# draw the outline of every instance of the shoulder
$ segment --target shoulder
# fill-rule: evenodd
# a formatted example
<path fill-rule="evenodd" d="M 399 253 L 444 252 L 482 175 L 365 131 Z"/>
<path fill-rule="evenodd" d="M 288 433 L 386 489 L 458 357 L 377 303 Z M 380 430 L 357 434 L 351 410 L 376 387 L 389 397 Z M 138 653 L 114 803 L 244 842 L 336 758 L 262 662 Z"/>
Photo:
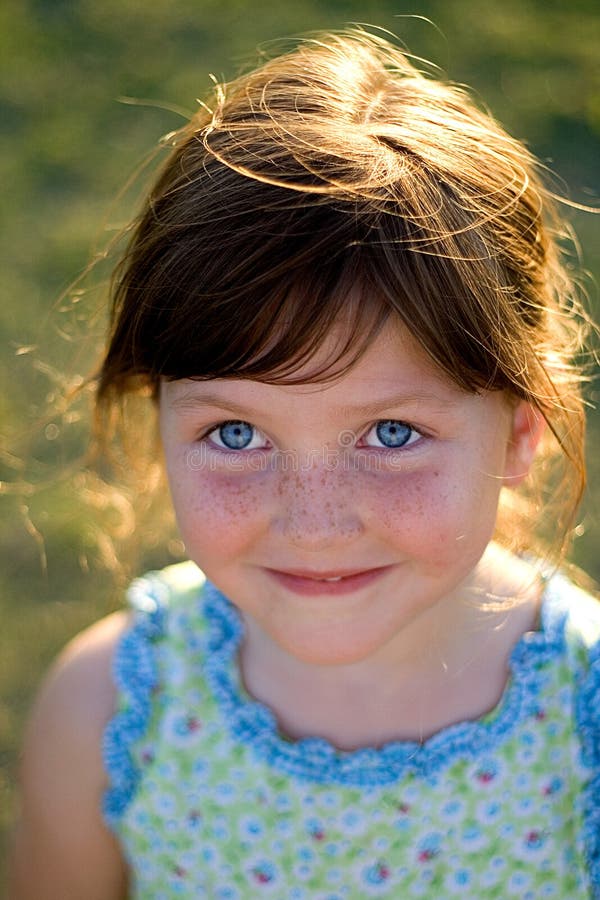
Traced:
<path fill-rule="evenodd" d="M 101 752 L 103 730 L 115 711 L 116 692 L 111 675 L 112 661 L 117 644 L 129 625 L 129 613 L 120 612 L 107 617 L 80 634 L 64 649 L 46 677 L 32 711 L 25 738 L 20 775 L 21 799 L 21 817 L 17 828 L 13 856 L 13 898 L 19 898 L 94 898 L 112 900 L 124 895 L 124 873 L 117 845 L 101 820 L 101 797 L 106 784 Z"/>
<path fill-rule="evenodd" d="M 35 725 L 37 718 L 45 718 L 49 712 L 66 725 L 76 723 L 79 729 L 84 727 L 84 734 L 93 733 L 98 724 L 113 709 L 115 698 L 115 690 L 111 677 L 111 665 L 115 649 L 121 637 L 129 626 L 132 617 L 128 611 L 119 611 L 99 621 L 75 637 L 64 649 L 47 675 L 37 700 L 32 719 Z"/>
<path fill-rule="evenodd" d="M 131 618 L 129 612 L 121 611 L 104 618 L 76 636 L 62 651 L 45 678 L 33 708 L 27 732 L 23 762 L 25 772 L 45 752 L 54 746 L 47 741 L 66 735 L 78 744 L 78 749 L 92 751 L 104 726 L 114 711 L 116 700 L 116 690 L 111 677 L 112 660 L 120 638 L 128 629 Z"/>

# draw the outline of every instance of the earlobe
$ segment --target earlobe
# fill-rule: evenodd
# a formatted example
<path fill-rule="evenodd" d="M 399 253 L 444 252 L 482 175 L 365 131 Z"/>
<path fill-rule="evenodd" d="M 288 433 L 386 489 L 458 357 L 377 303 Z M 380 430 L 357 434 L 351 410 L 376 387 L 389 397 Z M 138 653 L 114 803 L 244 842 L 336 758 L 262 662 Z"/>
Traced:
<path fill-rule="evenodd" d="M 508 445 L 503 481 L 505 486 L 514 487 L 520 484 L 528 474 L 544 431 L 546 423 L 544 417 L 538 409 L 526 401 L 519 401 L 512 412 L 512 427 Z"/>

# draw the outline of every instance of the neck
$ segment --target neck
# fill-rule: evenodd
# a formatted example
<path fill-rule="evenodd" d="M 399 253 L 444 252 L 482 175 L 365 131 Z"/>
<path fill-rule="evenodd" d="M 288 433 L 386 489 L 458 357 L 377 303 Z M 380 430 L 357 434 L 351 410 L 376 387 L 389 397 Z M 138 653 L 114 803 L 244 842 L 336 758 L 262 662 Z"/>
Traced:
<path fill-rule="evenodd" d="M 324 737 L 340 749 L 349 750 L 399 740 L 422 741 L 443 728 L 460 721 L 476 718 L 491 710 L 500 699 L 508 678 L 508 658 L 516 641 L 536 624 L 540 593 L 530 568 L 515 561 L 508 578 L 506 560 L 491 552 L 479 566 L 478 578 L 454 598 L 428 610 L 370 658 L 343 665 L 312 665 L 295 658 L 273 643 L 254 621 L 246 617 L 246 634 L 241 653 L 241 666 L 245 685 L 250 694 L 273 709 L 282 732 L 294 739 L 312 736 Z"/>

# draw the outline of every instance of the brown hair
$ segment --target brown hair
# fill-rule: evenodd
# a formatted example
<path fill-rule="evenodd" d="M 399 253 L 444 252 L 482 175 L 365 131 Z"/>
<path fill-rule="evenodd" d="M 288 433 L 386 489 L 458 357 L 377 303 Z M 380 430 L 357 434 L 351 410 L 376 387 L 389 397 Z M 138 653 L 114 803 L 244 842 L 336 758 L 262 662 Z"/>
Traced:
<path fill-rule="evenodd" d="M 348 340 L 326 370 L 313 372 L 317 381 L 353 363 L 391 315 L 399 317 L 442 370 L 465 391 L 499 390 L 531 402 L 544 416 L 550 429 L 534 479 L 530 479 L 529 511 L 556 492 L 561 515 L 551 514 L 558 531 L 549 539 L 555 548 L 563 545 L 584 486 L 583 444 L 584 422 L 579 373 L 571 362 L 581 343 L 581 315 L 558 248 L 559 218 L 528 151 L 475 106 L 464 90 L 420 72 L 406 55 L 382 37 L 358 30 L 305 38 L 297 47 L 231 83 L 216 87 L 214 111 L 205 107 L 172 138 L 173 149 L 139 217 L 114 278 L 110 342 L 99 374 L 97 397 L 99 414 L 119 406 L 125 395 L 142 390 L 155 395 L 161 379 L 232 377 L 293 382 L 296 370 L 317 350 L 325 333 L 341 318 L 348 323 Z M 499 525 L 506 540 L 521 515 L 513 497 L 509 518 Z M 517 545 L 540 548 L 526 516 Z M 563 461 L 560 474 L 554 477 L 551 459 Z"/>

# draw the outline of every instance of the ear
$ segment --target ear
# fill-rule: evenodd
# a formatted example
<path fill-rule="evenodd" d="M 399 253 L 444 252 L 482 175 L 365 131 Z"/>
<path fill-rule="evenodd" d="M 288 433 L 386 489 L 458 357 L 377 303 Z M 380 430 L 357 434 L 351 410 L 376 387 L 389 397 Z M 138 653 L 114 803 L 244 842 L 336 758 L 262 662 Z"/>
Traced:
<path fill-rule="evenodd" d="M 519 401 L 512 411 L 512 426 L 507 449 L 503 481 L 504 485 L 508 487 L 515 487 L 523 481 L 528 474 L 546 425 L 545 419 L 539 410 L 526 401 Z"/>

